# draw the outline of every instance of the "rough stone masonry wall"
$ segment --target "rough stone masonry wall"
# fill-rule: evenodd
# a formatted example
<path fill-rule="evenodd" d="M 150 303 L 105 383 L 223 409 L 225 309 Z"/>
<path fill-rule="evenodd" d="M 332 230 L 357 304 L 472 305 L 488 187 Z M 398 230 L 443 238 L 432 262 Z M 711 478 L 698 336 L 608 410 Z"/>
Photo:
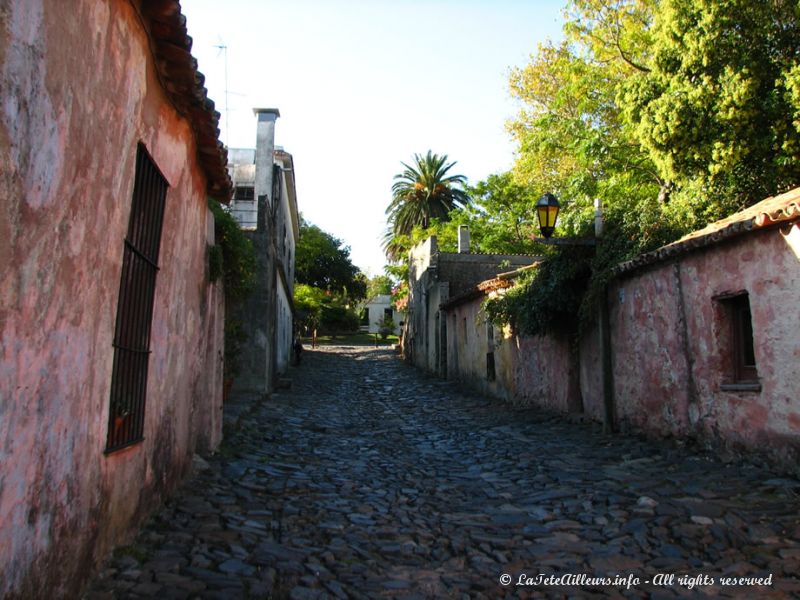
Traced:
<path fill-rule="evenodd" d="M 167 101 L 154 70 L 146 33 L 132 3 L 125 0 L 76 0 L 67 8 L 60 2 L 27 0 L 5 4 L 0 11 L 0 88 L 4 91 L 0 127 L 0 458 L 0 596 L 7 598 L 76 597 L 90 568 L 131 535 L 138 523 L 173 489 L 188 470 L 195 447 L 213 448 L 220 440 L 221 401 L 222 293 L 206 283 L 206 182 L 197 165 L 193 132 Z M 120 452 L 104 456 L 113 352 L 112 347 L 123 250 L 131 202 L 137 141 L 142 141 L 169 182 L 153 318 L 144 441 Z"/>

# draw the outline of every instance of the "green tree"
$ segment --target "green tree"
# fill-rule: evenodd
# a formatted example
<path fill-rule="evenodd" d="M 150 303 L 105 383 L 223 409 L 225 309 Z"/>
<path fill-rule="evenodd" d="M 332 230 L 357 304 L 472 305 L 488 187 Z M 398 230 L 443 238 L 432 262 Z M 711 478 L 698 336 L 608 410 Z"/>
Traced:
<path fill-rule="evenodd" d="M 653 41 L 648 71 L 626 83 L 619 97 L 626 116 L 634 126 L 636 135 L 664 178 L 675 182 L 680 211 L 688 212 L 696 218 L 689 226 L 699 225 L 798 184 L 800 180 L 800 104 L 797 97 L 798 43 L 800 36 L 800 8 L 796 1 L 780 0 L 662 0 L 652 33 Z"/>
<path fill-rule="evenodd" d="M 534 199 L 547 191 L 555 193 L 562 201 L 561 231 L 569 235 L 579 235 L 593 219 L 593 198 L 601 198 L 607 206 L 622 202 L 635 213 L 651 212 L 660 191 L 668 186 L 634 136 L 632 128 L 623 118 L 615 98 L 625 81 L 639 72 L 622 59 L 610 63 L 605 50 L 598 58 L 589 44 L 581 40 L 582 30 L 567 27 L 568 38 L 560 45 L 543 45 L 527 66 L 512 71 L 510 82 L 512 94 L 522 101 L 522 111 L 509 124 L 509 129 L 518 146 L 518 158 L 513 169 L 516 179 L 534 192 Z M 631 235 L 642 238 L 643 247 L 656 242 L 645 226 L 641 231 L 631 231 Z"/>
<path fill-rule="evenodd" d="M 366 296 L 368 299 L 380 295 L 390 295 L 394 284 L 393 279 L 388 275 L 376 275 L 368 281 L 367 292 Z"/>
<path fill-rule="evenodd" d="M 469 198 L 465 189 L 466 177 L 462 175 L 453 175 L 447 174 L 456 162 L 448 162 L 448 155 L 436 155 L 429 150 L 425 156 L 414 154 L 414 166 L 403 163 L 405 170 L 395 176 L 395 182 L 392 187 L 392 200 L 386 210 L 389 225 L 384 246 L 389 257 L 396 260 L 401 254 L 403 246 L 396 243 L 400 237 L 410 235 L 415 226 L 427 227 L 433 218 L 447 220 L 449 214 L 453 209 L 467 205 Z"/>
<path fill-rule="evenodd" d="M 344 294 L 336 294 L 320 288 L 303 284 L 296 284 L 295 289 L 294 302 L 297 315 L 297 320 L 301 327 L 308 331 L 316 329 L 335 334 L 357 331 L 359 320 L 351 302 Z"/>
<path fill-rule="evenodd" d="M 366 278 L 352 262 L 350 258 L 350 249 L 339 239 L 301 218 L 300 236 L 296 251 L 295 270 L 295 282 L 312 286 L 338 294 L 344 292 L 351 300 L 358 300 L 365 297 L 367 284 Z"/>

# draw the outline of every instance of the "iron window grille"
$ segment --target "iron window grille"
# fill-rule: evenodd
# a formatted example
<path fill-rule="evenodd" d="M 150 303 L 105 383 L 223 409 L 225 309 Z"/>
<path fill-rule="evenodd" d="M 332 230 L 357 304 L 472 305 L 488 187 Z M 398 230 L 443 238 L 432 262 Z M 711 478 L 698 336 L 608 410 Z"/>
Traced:
<path fill-rule="evenodd" d="M 150 350 L 150 337 L 163 218 L 168 184 L 141 143 L 137 150 L 134 186 L 128 232 L 124 242 L 122 271 L 113 346 L 114 351 L 106 454 L 143 440 L 146 391 Z"/>

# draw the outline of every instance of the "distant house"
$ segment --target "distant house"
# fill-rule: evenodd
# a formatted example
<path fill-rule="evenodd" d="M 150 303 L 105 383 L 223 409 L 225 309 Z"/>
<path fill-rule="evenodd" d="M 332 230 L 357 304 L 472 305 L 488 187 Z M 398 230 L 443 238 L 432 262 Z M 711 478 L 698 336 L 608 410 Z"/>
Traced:
<path fill-rule="evenodd" d="M 274 144 L 275 121 L 280 115 L 278 109 L 254 109 L 257 118 L 256 149 L 231 149 L 228 167 L 235 189 L 231 212 L 253 242 L 258 260 L 257 285 L 244 307 L 242 315 L 248 337 L 240 361 L 242 365 L 241 373 L 234 383 L 234 390 L 267 394 L 274 389 L 277 378 L 288 370 L 293 337 L 293 287 L 296 250 L 299 234 L 299 216 L 297 206 L 293 156 Z"/>
<path fill-rule="evenodd" d="M 115 546 L 129 540 L 141 522 L 188 474 L 194 452 L 216 448 L 221 436 L 224 295 L 220 284 L 209 284 L 207 250 L 214 241 L 214 225 L 207 199 L 227 203 L 232 193 L 225 152 L 218 138 L 218 116 L 202 85 L 178 1 L 85 0 L 68 6 L 51 0 L 18 0 L 4 3 L 0 42 L 0 87 L 3 97 L 0 125 L 0 198 L 0 486 L 0 598 L 78 598 L 86 578 Z"/>
<path fill-rule="evenodd" d="M 608 293 L 613 381 L 613 418 L 620 427 L 658 436 L 692 437 L 729 450 L 768 454 L 785 467 L 795 470 L 800 452 L 800 380 L 794 375 L 800 362 L 800 339 L 793 326 L 800 298 L 800 189 L 768 199 L 661 248 L 619 266 Z M 437 322 L 443 327 L 440 353 L 448 357 L 440 374 L 514 403 L 533 405 L 560 412 L 580 413 L 600 422 L 604 417 L 598 334 L 594 332 L 579 340 L 577 358 L 565 335 L 519 336 L 488 322 L 481 306 L 488 296 L 505 293 L 518 271 L 498 275 L 440 303 Z"/>
<path fill-rule="evenodd" d="M 390 294 L 378 294 L 366 300 L 361 307 L 361 329 L 370 333 L 375 333 L 379 332 L 381 328 L 380 323 L 386 319 L 390 319 L 395 324 L 391 332 L 396 335 L 400 332 L 400 322 L 404 319 L 404 314 L 396 310 Z"/>

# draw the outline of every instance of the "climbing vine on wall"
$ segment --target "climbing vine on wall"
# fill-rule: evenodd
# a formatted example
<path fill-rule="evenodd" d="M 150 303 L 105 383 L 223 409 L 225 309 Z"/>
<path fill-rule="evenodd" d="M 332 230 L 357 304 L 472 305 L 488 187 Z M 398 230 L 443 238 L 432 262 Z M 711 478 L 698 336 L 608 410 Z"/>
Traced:
<path fill-rule="evenodd" d="M 209 278 L 212 283 L 221 278 L 223 282 L 226 302 L 224 376 L 225 380 L 231 380 L 238 372 L 238 364 L 237 360 L 246 337 L 242 321 L 236 309 L 252 290 L 255 284 L 256 258 L 252 243 L 246 236 L 235 219 L 216 202 L 209 199 L 208 205 L 214 216 L 215 222 L 215 245 L 209 248 Z"/>

